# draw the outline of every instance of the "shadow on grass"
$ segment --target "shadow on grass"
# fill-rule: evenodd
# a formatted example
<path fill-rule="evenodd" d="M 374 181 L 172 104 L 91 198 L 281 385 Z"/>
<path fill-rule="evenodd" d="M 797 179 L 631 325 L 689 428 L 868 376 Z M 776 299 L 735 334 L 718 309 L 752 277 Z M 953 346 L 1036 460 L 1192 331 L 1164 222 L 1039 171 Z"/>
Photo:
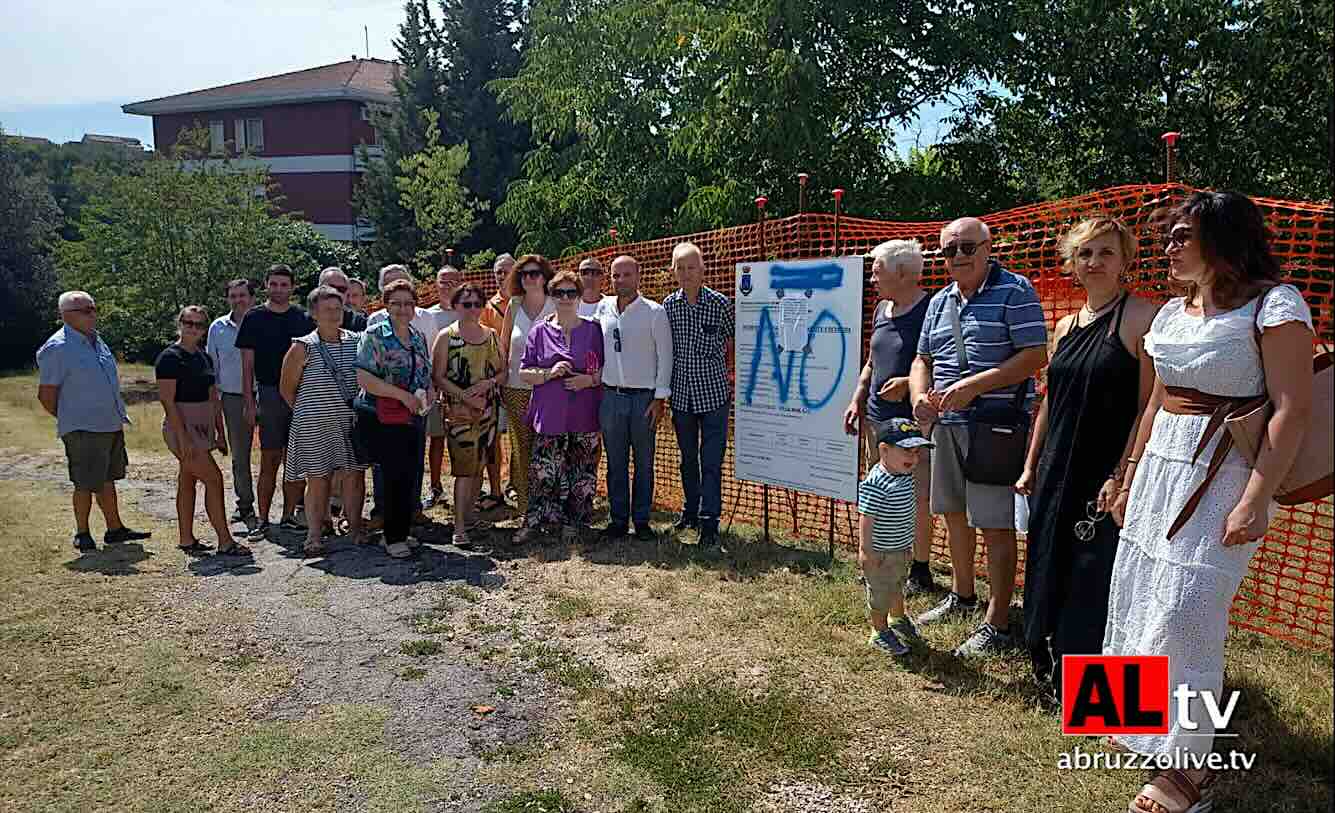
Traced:
<path fill-rule="evenodd" d="M 131 543 L 101 547 L 95 550 L 83 552 L 79 557 L 62 564 L 67 570 L 82 573 L 98 573 L 110 576 L 124 576 L 137 575 L 142 572 L 135 566 L 139 563 L 145 561 L 155 555 L 139 544 Z"/>

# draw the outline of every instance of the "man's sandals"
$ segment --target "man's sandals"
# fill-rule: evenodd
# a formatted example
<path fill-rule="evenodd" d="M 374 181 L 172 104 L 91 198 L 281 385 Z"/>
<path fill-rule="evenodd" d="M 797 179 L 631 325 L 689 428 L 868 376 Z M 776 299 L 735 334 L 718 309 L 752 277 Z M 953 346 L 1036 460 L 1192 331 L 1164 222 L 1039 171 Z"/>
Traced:
<path fill-rule="evenodd" d="M 1212 772 L 1206 773 L 1199 783 L 1194 782 L 1180 769 L 1171 769 L 1158 774 L 1142 788 L 1137 797 L 1128 804 L 1128 813 L 1207 813 L 1213 809 L 1213 800 L 1202 800 L 1202 791 L 1212 784 L 1217 776 Z"/>

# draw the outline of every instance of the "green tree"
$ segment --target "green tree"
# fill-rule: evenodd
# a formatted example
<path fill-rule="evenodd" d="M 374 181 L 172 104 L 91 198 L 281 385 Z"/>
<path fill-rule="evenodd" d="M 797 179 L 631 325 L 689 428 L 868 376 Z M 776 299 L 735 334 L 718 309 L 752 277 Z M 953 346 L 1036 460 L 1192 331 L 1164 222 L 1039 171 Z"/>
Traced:
<path fill-rule="evenodd" d="M 376 229 L 373 241 L 362 249 L 365 265 L 376 267 L 416 257 L 423 248 L 423 238 L 410 211 L 403 207 L 397 181 L 401 160 L 420 151 L 426 146 L 427 126 L 426 112 L 444 110 L 444 75 L 441 63 L 439 26 L 432 17 L 428 0 L 406 0 L 405 19 L 394 42 L 400 67 L 395 83 L 397 99 L 390 109 L 376 115 L 373 121 L 384 158 L 374 159 L 364 149 L 362 155 L 366 168 L 354 194 L 354 206 L 360 218 L 370 223 Z"/>
<path fill-rule="evenodd" d="M 504 201 L 510 183 L 521 173 L 523 159 L 531 145 L 527 126 L 509 121 L 491 85 L 494 80 L 512 78 L 519 72 L 524 28 L 519 0 L 440 0 L 440 24 L 438 32 L 445 88 L 444 106 L 440 108 L 443 143 L 469 145 L 469 162 L 462 177 L 465 187 L 479 200 L 487 203 L 475 232 L 459 246 L 465 252 L 490 248 L 505 251 L 513 247 L 515 233 L 512 227 L 497 222 L 494 210 Z"/>
<path fill-rule="evenodd" d="M 31 365 L 34 352 L 54 323 L 56 280 L 50 251 L 60 226 L 60 210 L 41 177 L 27 175 L 22 171 L 15 145 L 0 130 L 0 370 Z"/>
<path fill-rule="evenodd" d="M 1329 194 L 1330 129 L 1323 118 L 1333 94 L 1328 48 L 1332 39 L 1332 6 L 1294 0 L 1240 0 L 1202 3 L 1191 0 L 1138 0 L 1113 6 L 1091 0 L 1016 0 L 1005 9 L 1010 35 L 997 41 L 995 84 L 985 89 L 958 116 L 946 153 L 973 158 L 979 177 L 999 177 L 1024 200 L 1064 196 L 1117 184 L 1162 180 L 1164 171 L 1160 134 L 1171 130 L 1183 133 L 1178 148 L 1178 178 L 1187 183 L 1281 197 L 1321 198 Z"/>
<path fill-rule="evenodd" d="M 315 260 L 301 248 L 319 242 L 309 227 L 293 226 L 265 193 L 270 183 L 264 170 L 242 170 L 228 162 L 193 163 L 188 157 L 201 135 L 192 132 L 179 153 L 144 161 L 133 173 L 114 174 L 94 169 L 80 171 L 76 178 L 89 192 L 78 224 L 79 240 L 62 242 L 57 249 L 64 286 L 89 290 L 99 301 L 99 328 L 115 348 L 133 358 L 148 358 L 172 338 L 175 313 L 186 304 L 220 305 L 223 283 L 236 276 L 261 279 L 265 268 L 277 262 L 314 264 Z"/>
<path fill-rule="evenodd" d="M 482 206 L 470 197 L 460 180 L 469 160 L 469 146 L 464 144 L 447 147 L 441 144 L 437 112 L 425 111 L 428 122 L 425 147 L 420 151 L 399 160 L 399 174 L 395 179 L 403 208 L 412 213 L 418 232 L 422 235 L 424 247 L 414 259 L 425 272 L 431 270 L 444 254 L 444 249 L 453 245 L 472 231 L 478 223 L 476 215 Z"/>
<path fill-rule="evenodd" d="M 531 9 L 530 42 L 523 67 L 515 79 L 495 82 L 513 117 L 530 125 L 536 145 L 497 215 L 519 229 L 523 246 L 554 254 L 599 244 L 611 225 L 628 241 L 736 223 L 752 217 L 752 197 L 765 192 L 777 213 L 796 211 L 796 173 L 811 174 L 811 200 L 828 201 L 828 190 L 839 185 L 856 191 L 848 199 L 850 214 L 896 214 L 894 195 L 877 195 L 896 167 L 892 143 L 897 128 L 922 107 L 968 81 L 992 58 L 987 48 L 1002 23 L 989 4 L 912 0 L 891 4 L 835 0 L 538 0 Z"/>

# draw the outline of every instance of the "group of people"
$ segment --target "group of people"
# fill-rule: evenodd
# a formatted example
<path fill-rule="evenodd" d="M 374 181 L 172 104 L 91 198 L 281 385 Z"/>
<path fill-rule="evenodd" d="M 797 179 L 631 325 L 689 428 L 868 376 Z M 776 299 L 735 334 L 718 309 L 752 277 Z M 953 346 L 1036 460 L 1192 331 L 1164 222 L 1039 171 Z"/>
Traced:
<path fill-rule="evenodd" d="M 1027 648 L 1036 677 L 1060 696 L 1061 658 L 1065 654 L 1169 655 L 1170 681 L 1220 693 L 1229 606 L 1266 529 L 1279 480 L 1292 463 L 1311 402 L 1312 315 L 1298 290 L 1283 283 L 1258 207 L 1242 194 L 1198 192 L 1167 214 L 1162 234 L 1176 296 L 1161 307 L 1125 287 L 1139 244 L 1133 231 L 1113 217 L 1083 220 L 1061 239 L 1061 255 L 1087 301 L 1049 331 L 1033 285 L 992 258 L 991 231 L 975 217 L 956 220 L 942 230 L 939 249 L 952 283 L 932 295 L 920 288 L 924 256 L 917 241 L 889 241 L 870 253 L 877 298 L 867 361 L 844 417 L 846 432 L 862 435 L 869 468 L 859 490 L 859 546 L 874 646 L 894 656 L 908 654 L 922 624 L 982 616 L 956 653 L 964 658 Z M 500 256 L 494 266 L 498 291 L 490 297 L 451 266 L 438 272 L 438 305 L 422 309 L 407 269 L 395 264 L 380 270 L 382 310 L 366 318 L 363 284 L 327 268 L 303 309 L 291 303 L 293 273 L 283 265 L 268 270 L 265 304 L 253 306 L 253 284 L 241 278 L 227 285 L 229 313 L 209 323 L 203 306 L 186 306 L 178 317 L 179 337 L 157 360 L 166 443 L 179 461 L 180 547 L 194 554 L 210 550 L 192 534 L 196 482 L 202 482 L 219 554 L 250 555 L 228 530 L 220 471 L 209 451 L 231 451 L 238 520 L 264 538 L 280 467 L 283 472 L 281 526 L 306 530 L 305 553 L 321 555 L 332 503 L 358 543 L 377 525 L 389 556 L 411 556 L 425 470 L 430 472 L 428 504 L 442 499 L 443 454 L 448 448 L 453 478 L 454 545 L 469 549 L 484 526 L 477 509 L 502 505 L 500 436 L 509 435 L 510 494 L 524 518 L 518 541 L 580 538 L 590 527 L 598 461 L 606 458 L 610 520 L 603 536 L 651 538 L 656 427 L 670 409 L 680 451 L 684 502 L 677 529 L 698 528 L 701 544 L 718 545 L 722 470 L 732 390 L 734 311 L 730 298 L 703 285 L 704 258 L 692 243 L 680 243 L 671 257 L 678 288 L 659 303 L 642 296 L 638 261 L 624 254 L 610 263 L 611 295 L 603 296 L 604 270 L 595 258 L 559 274 L 542 255 Z M 124 527 L 116 511 L 114 481 L 125 475 L 124 410 L 113 356 L 96 333 L 96 307 L 86 292 L 66 292 L 59 301 L 64 326 L 39 350 L 40 401 L 56 419 L 69 458 L 79 550 L 92 547 L 87 515 L 94 496 L 106 515 L 108 544 L 147 536 Z M 1267 447 L 1253 468 L 1234 449 L 1208 480 L 1208 406 L 1262 393 L 1275 403 Z M 972 449 L 985 416 L 1009 407 L 1034 417 L 1014 482 L 985 481 Z M 1191 810 L 1212 778 L 1206 771 L 1174 771 L 1159 775 L 1136 795 L 1130 810 L 1163 813 Z M 928 565 L 935 513 L 945 518 L 953 583 L 938 604 L 912 622 L 905 614 L 904 594 L 939 591 Z M 1141 753 L 1209 752 L 1209 715 L 1191 709 L 1202 730 L 1182 731 L 1175 708 L 1169 735 L 1123 736 L 1118 744 Z M 1022 643 L 1008 618 L 1017 568 L 1016 495 L 1029 502 Z M 974 592 L 977 533 L 987 547 L 989 599 L 984 606 Z M 251 489 L 250 444 L 258 424 L 261 456 L 258 494 Z M 374 468 L 371 527 L 362 519 L 366 468 Z M 1035 414 L 1035 376 L 1046 366 L 1047 387 Z"/>
<path fill-rule="evenodd" d="M 923 255 L 913 241 L 889 241 L 872 251 L 872 274 L 880 300 L 875 307 L 869 357 L 845 416 L 846 431 L 864 434 L 872 465 L 859 490 L 862 565 L 874 646 L 894 656 L 908 654 L 921 626 L 949 618 L 983 617 L 973 633 L 954 651 L 961 656 L 1000 653 L 1024 645 L 1039 683 L 1060 699 L 1062 655 L 1168 655 L 1170 684 L 1196 689 L 1187 710 L 1170 709 L 1168 735 L 1123 735 L 1109 744 L 1143 754 L 1209 755 L 1215 734 L 1199 691 L 1221 695 L 1229 607 L 1267 528 L 1278 487 L 1295 459 L 1312 408 L 1314 331 L 1310 309 L 1297 289 L 1284 283 L 1260 211 L 1248 197 L 1232 192 L 1199 192 L 1166 213 L 1160 225 L 1174 297 L 1162 306 L 1132 293 L 1126 285 L 1136 261 L 1138 237 L 1117 218 L 1099 217 L 1079 222 L 1059 242 L 1063 262 L 1086 297 L 1078 311 L 1059 319 L 1050 337 L 1033 286 L 990 257 L 991 237 L 986 224 L 968 217 L 947 225 L 939 242 L 951 283 L 931 296 L 918 287 Z M 1214 467 L 1210 465 L 1224 432 L 1212 432 L 1211 416 L 1221 407 L 1249 402 L 1266 394 L 1274 406 L 1260 456 L 1252 466 L 1235 447 Z M 1128 803 L 1131 813 L 1179 813 L 1207 809 L 1208 769 L 1162 770 Z M 1014 483 L 979 473 L 1005 468 L 995 456 L 970 454 L 999 412 L 1012 405 L 1034 417 Z M 914 621 L 905 616 L 904 594 L 936 590 L 928 567 L 933 513 L 945 516 L 953 583 L 941 602 Z M 1028 505 L 1022 641 L 1011 631 L 1008 619 L 1017 566 L 1016 495 Z M 975 595 L 973 567 L 978 531 L 987 547 L 989 600 L 984 608 Z M 1046 365 L 1046 392 L 1034 415 L 1034 375 Z"/>
<path fill-rule="evenodd" d="M 449 265 L 436 274 L 438 304 L 422 308 L 408 268 L 389 264 L 378 273 L 382 310 L 365 314 L 364 285 L 337 268 L 324 269 L 304 308 L 293 302 L 294 273 L 282 264 L 267 269 L 264 303 L 255 305 L 255 283 L 240 277 L 224 286 L 228 312 L 210 322 L 205 306 L 187 305 L 177 315 L 177 338 L 156 361 L 165 443 L 178 461 L 179 548 L 190 554 L 254 555 L 230 530 L 244 522 L 249 543 L 268 537 L 274 527 L 305 535 L 304 552 L 317 557 L 338 524 L 355 543 L 369 543 L 375 530 L 390 557 L 409 557 L 418 543 L 411 528 L 429 521 L 423 510 L 445 499 L 442 474 L 447 449 L 453 481 L 453 544 L 470 550 L 488 528 L 480 513 L 513 504 L 523 518 L 517 541 L 578 540 L 591 530 L 598 464 L 606 458 L 611 520 L 602 537 L 652 539 L 655 439 L 670 402 L 681 448 L 685 498 L 677 529 L 697 529 L 702 545 L 717 546 L 728 416 L 733 315 L 729 298 L 703 285 L 704 262 L 696 245 L 684 242 L 674 250 L 673 268 L 681 287 L 661 304 L 641 295 L 639 262 L 619 255 L 606 271 L 595 258 L 559 274 L 542 255 L 500 256 L 493 266 L 498 289 L 492 297 Z M 127 420 L 113 356 L 96 333 L 96 307 L 90 294 L 76 291 L 62 295 L 59 307 L 65 326 L 38 352 L 43 402 L 58 419 L 74 471 L 89 432 L 107 447 L 94 462 L 100 476 L 76 479 L 77 548 L 92 548 L 80 494 L 113 493 L 125 456 L 120 428 Z M 57 391 L 72 403 L 89 365 L 65 356 L 87 347 L 105 368 L 99 420 L 75 424 L 84 399 L 61 408 Z M 193 526 L 197 485 L 202 484 L 217 548 L 196 539 Z M 215 450 L 231 455 L 235 511 L 228 518 Z M 509 435 L 509 488 L 501 490 L 502 435 Z M 259 435 L 259 481 L 252 480 L 251 447 Z M 372 469 L 372 507 L 364 519 L 367 468 Z M 281 486 L 282 507 L 275 522 L 270 512 Z"/>

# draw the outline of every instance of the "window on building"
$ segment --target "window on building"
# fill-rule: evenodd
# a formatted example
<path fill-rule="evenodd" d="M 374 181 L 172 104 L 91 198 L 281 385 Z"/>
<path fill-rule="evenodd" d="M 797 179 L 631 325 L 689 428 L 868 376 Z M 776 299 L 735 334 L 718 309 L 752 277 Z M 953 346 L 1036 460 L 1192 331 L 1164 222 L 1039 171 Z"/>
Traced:
<path fill-rule="evenodd" d="M 238 119 L 234 120 L 235 148 L 237 155 L 246 152 L 247 146 L 244 120 Z"/>
<path fill-rule="evenodd" d="M 254 118 L 245 120 L 245 142 L 249 149 L 254 152 L 261 152 L 264 148 L 264 141 L 263 120 L 258 118 Z"/>
<path fill-rule="evenodd" d="M 210 141 L 210 150 L 212 154 L 219 155 L 225 153 L 225 131 L 224 122 L 220 120 L 209 121 Z"/>

